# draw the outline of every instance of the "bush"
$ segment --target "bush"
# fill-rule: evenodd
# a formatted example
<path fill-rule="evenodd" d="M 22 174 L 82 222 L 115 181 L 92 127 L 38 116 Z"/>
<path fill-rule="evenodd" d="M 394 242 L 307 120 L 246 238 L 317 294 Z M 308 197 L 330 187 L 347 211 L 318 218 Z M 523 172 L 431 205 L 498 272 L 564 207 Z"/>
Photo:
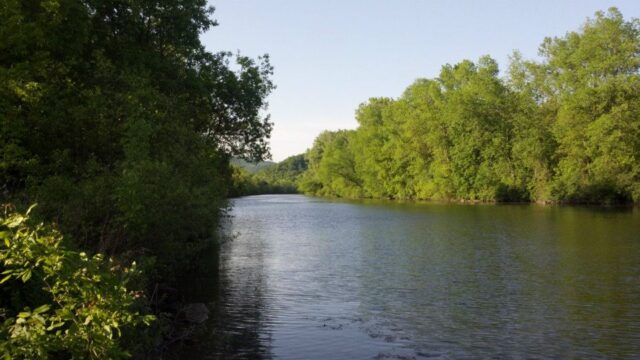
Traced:
<path fill-rule="evenodd" d="M 0 263 L 2 267 L 0 289 L 0 352 L 11 358 L 74 358 L 122 358 L 130 355 L 120 347 L 118 341 L 122 331 L 142 325 L 147 325 L 153 320 L 153 316 L 140 314 L 136 309 L 139 295 L 126 288 L 127 282 L 138 273 L 134 263 L 129 267 L 124 267 L 104 258 L 99 254 L 90 256 L 85 253 L 68 250 L 63 246 L 63 237 L 56 230 L 42 224 L 30 225 L 27 211 L 25 215 L 17 213 L 4 214 L 0 219 Z"/>

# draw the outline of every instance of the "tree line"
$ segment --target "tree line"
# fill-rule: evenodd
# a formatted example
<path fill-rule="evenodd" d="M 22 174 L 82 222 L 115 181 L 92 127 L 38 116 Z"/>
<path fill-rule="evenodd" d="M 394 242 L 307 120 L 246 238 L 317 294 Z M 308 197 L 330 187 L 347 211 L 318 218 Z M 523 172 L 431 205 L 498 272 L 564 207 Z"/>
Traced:
<path fill-rule="evenodd" d="M 177 321 L 176 304 L 167 303 L 167 297 L 180 298 L 161 289 L 172 289 L 180 276 L 198 264 L 197 256 L 215 244 L 218 228 L 233 184 L 229 159 L 235 156 L 258 161 L 268 156 L 268 140 L 273 124 L 264 113 L 266 96 L 273 90 L 272 69 L 267 56 L 256 58 L 206 50 L 199 38 L 201 33 L 217 25 L 205 0 L 5 0 L 0 7 L 0 195 L 5 208 L 0 223 L 0 352 L 10 358 L 113 358 L 161 354 Z M 37 202 L 28 215 L 26 209 Z"/>
<path fill-rule="evenodd" d="M 260 163 L 256 165 L 246 164 L 232 165 L 232 184 L 230 196 L 240 196 L 264 194 L 292 194 L 299 193 L 298 184 L 302 176 L 307 170 L 307 162 L 303 153 L 289 157 L 278 163 Z"/>
<path fill-rule="evenodd" d="M 306 154 L 309 168 L 300 181 L 300 189 L 307 193 L 326 196 L 407 199 L 440 199 L 474 201 L 518 201 L 592 203 L 640 203 L 640 20 L 626 20 L 615 7 L 605 12 L 598 12 L 579 29 L 560 37 L 545 38 L 539 49 L 540 60 L 526 60 L 517 52 L 513 53 L 506 76 L 501 77 L 496 61 L 487 55 L 474 62 L 466 60 L 454 65 L 443 65 L 438 78 L 417 80 L 398 98 L 371 98 L 356 110 L 357 129 L 321 133 Z"/>

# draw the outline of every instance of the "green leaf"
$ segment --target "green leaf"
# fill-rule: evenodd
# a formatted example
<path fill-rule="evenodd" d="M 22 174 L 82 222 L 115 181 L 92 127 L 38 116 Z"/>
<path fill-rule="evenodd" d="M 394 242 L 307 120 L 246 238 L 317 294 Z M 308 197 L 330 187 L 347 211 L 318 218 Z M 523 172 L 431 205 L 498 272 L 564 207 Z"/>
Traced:
<path fill-rule="evenodd" d="M 44 325 L 46 322 L 45 318 L 40 315 L 34 313 L 32 317 L 38 321 L 42 324 Z"/>
<path fill-rule="evenodd" d="M 5 225 L 10 228 L 14 228 L 22 224 L 23 223 L 25 218 L 24 217 L 20 215 L 17 215 L 10 219 L 10 221 Z"/>
<path fill-rule="evenodd" d="M 31 278 L 32 274 L 32 273 L 30 269 L 26 269 L 22 275 L 21 280 L 24 282 L 28 281 Z"/>
<path fill-rule="evenodd" d="M 28 209 L 27 208 L 26 215 L 29 215 L 33 208 L 34 209 L 37 205 L 37 203 L 32 204 Z"/>
<path fill-rule="evenodd" d="M 108 335 L 110 339 L 112 336 L 112 331 L 110 326 L 108 325 L 104 325 L 103 328 L 107 331 L 109 335 Z"/>
<path fill-rule="evenodd" d="M 60 327 L 64 326 L 65 323 L 63 322 L 55 322 L 57 323 L 52 323 L 48 328 L 47 326 L 47 331 L 50 331 Z"/>
<path fill-rule="evenodd" d="M 50 305 L 49 304 L 45 304 L 43 305 L 42 305 L 33 310 L 33 313 L 38 314 L 46 312 L 50 309 Z"/>

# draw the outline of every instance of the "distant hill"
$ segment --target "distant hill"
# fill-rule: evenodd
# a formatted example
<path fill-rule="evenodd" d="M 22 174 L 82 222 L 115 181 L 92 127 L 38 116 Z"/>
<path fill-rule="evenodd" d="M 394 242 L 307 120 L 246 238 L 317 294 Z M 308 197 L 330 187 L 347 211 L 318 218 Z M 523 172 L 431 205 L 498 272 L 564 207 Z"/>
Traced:
<path fill-rule="evenodd" d="M 231 192 L 231 196 L 283 193 L 298 193 L 297 185 L 299 180 L 308 167 L 307 161 L 302 153 L 288 158 L 278 163 L 270 162 L 264 162 L 256 164 L 252 164 L 242 160 L 234 159 L 231 163 L 238 168 L 234 173 L 233 178 L 234 187 Z"/>
<path fill-rule="evenodd" d="M 251 163 L 239 158 L 233 158 L 230 162 L 231 164 L 239 167 L 243 169 L 252 174 L 264 169 L 266 169 L 276 165 L 276 162 L 270 161 L 266 161 L 255 163 Z"/>

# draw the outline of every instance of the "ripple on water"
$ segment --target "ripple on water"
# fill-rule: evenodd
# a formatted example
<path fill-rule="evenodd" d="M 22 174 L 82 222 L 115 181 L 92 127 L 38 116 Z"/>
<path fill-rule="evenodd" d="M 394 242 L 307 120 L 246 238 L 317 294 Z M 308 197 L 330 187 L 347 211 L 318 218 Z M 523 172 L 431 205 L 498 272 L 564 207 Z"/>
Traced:
<path fill-rule="evenodd" d="M 252 196 L 235 200 L 227 230 L 239 235 L 223 247 L 216 319 L 212 321 L 212 334 L 221 338 L 214 353 L 219 358 L 347 359 L 529 358 L 632 358 L 640 356 L 640 288 L 635 280 L 640 279 L 640 213 L 636 210 L 605 213 L 587 209 L 528 206 L 482 206 L 447 204 L 413 204 L 334 202 L 296 195 Z"/>

